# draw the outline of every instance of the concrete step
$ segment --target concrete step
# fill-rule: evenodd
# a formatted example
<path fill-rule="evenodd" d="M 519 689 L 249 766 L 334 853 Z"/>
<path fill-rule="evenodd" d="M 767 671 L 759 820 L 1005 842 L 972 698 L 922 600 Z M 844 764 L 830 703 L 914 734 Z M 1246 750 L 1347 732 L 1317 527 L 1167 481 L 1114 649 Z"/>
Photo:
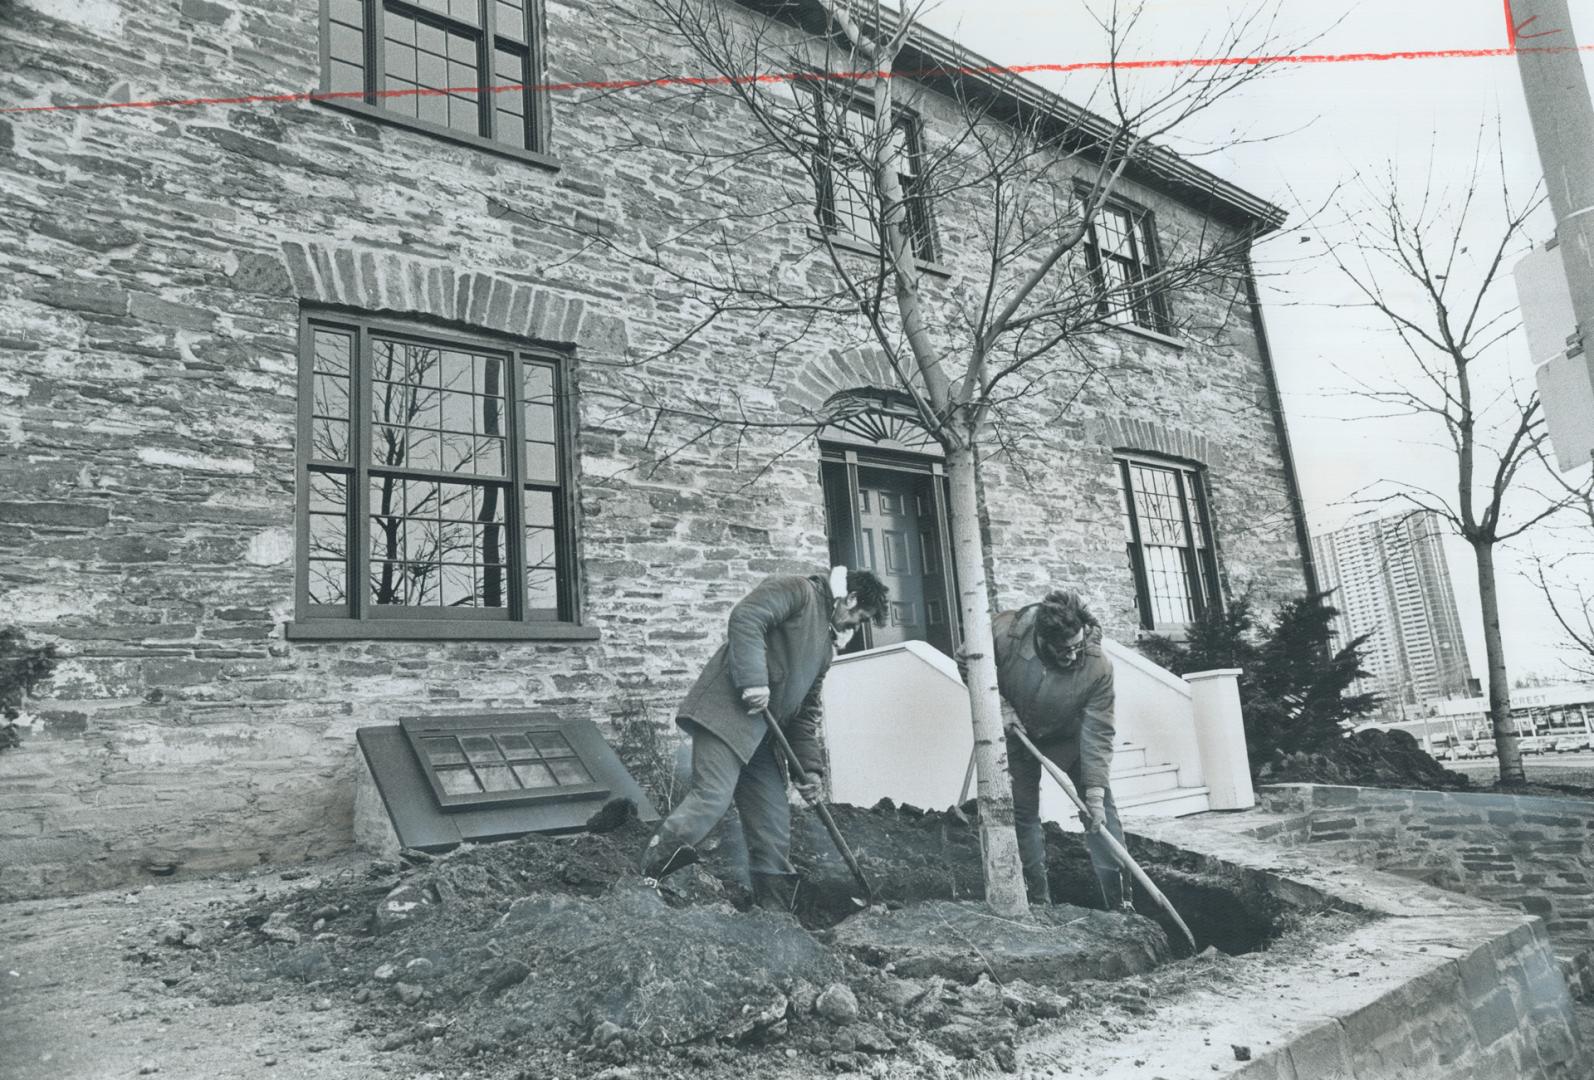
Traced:
<path fill-rule="evenodd" d="M 1210 809 L 1208 788 L 1204 787 L 1174 788 L 1142 795 L 1119 797 L 1115 791 L 1115 798 L 1121 817 L 1128 819 L 1139 817 L 1175 817 L 1204 812 Z"/>
<path fill-rule="evenodd" d="M 1115 798 L 1121 806 L 1126 799 L 1136 796 L 1146 796 L 1165 791 L 1177 790 L 1178 767 L 1173 765 L 1153 765 L 1126 769 L 1113 768 L 1111 775 L 1111 786 Z"/>
<path fill-rule="evenodd" d="M 1115 796 L 1121 819 L 1130 824 L 1137 818 L 1160 817 L 1175 817 L 1205 812 L 1210 809 L 1207 787 L 1175 788 L 1126 797 Z M 1083 827 L 1075 813 L 1065 813 L 1057 802 L 1047 803 L 1043 797 L 1043 818 L 1054 821 L 1066 832 L 1082 832 Z"/>
<path fill-rule="evenodd" d="M 1142 745 L 1129 742 L 1121 742 L 1114 745 L 1112 775 L 1115 779 L 1122 772 L 1146 767 L 1148 763 L 1146 748 Z"/>

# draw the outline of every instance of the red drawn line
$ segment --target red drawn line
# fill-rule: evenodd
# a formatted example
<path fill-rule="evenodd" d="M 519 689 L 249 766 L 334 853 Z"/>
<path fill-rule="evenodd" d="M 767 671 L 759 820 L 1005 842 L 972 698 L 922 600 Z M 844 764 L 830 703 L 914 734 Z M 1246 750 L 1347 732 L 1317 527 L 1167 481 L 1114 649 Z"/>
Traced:
<path fill-rule="evenodd" d="M 1209 58 L 1094 61 L 1059 64 L 939 68 L 891 72 L 863 71 L 832 73 L 771 73 L 728 76 L 674 76 L 649 79 L 630 79 L 545 83 L 531 87 L 535 92 L 608 91 L 655 88 L 728 86 L 745 84 L 814 81 L 854 81 L 885 77 L 929 78 L 962 75 L 1023 75 L 1040 73 L 1063 74 L 1084 71 L 1137 70 L 1304 64 L 1349 63 L 1494 58 L 1516 55 L 1520 51 L 1594 51 L 1594 45 L 1519 50 L 1514 44 L 1503 48 L 1321 54 L 1287 54 Z M 3 114 L 229 105 L 245 105 L 366 99 L 365 91 L 318 91 L 289 93 L 8 107 L 0 109 Z M 426 96 L 473 92 L 493 93 L 521 91 L 522 84 L 486 87 L 423 88 L 376 92 L 375 97 Z"/>
<path fill-rule="evenodd" d="M 1508 42 L 1513 50 L 1518 51 L 1521 40 L 1549 38 L 1564 33 L 1564 29 L 1560 28 L 1549 30 L 1526 32 L 1530 26 L 1538 20 L 1538 15 L 1533 15 L 1519 22 L 1515 19 L 1513 8 L 1513 0 L 1504 0 L 1507 24 Z M 1526 51 L 1541 51 L 1537 48 Z"/>

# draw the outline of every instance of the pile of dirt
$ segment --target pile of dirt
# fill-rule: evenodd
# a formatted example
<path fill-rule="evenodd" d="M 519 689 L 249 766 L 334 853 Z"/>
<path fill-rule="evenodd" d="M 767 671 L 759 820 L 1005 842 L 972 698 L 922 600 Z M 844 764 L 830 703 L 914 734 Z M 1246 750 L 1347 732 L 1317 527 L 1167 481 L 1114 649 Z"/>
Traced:
<path fill-rule="evenodd" d="M 1309 783 L 1428 790 L 1470 790 L 1473 786 L 1465 775 L 1446 768 L 1425 751 L 1414 736 L 1405 731 L 1368 729 L 1345 737 L 1316 752 L 1277 753 L 1259 769 L 1258 778 L 1261 783 Z"/>
<path fill-rule="evenodd" d="M 833 808 L 882 902 L 836 927 L 857 890 L 811 814 L 795 814 L 793 860 L 806 875 L 797 916 L 752 910 L 729 842 L 707 851 L 704 862 L 651 887 L 633 869 L 647 832 L 631 816 L 610 814 L 609 831 L 559 839 L 536 836 L 429 857 L 416 853 L 323 880 L 307 878 L 296 892 L 217 914 L 213 921 L 163 927 L 151 957 L 163 982 L 216 1003 L 300 997 L 314 1010 L 347 1002 L 382 1049 L 424 1052 L 438 1066 L 525 1077 L 742 1076 L 799 1065 L 845 1073 L 885 1067 L 893 1077 L 954 1075 L 970 1067 L 1013 1067 L 1015 1039 L 1023 1027 L 1064 1016 L 1092 993 L 1088 981 L 1146 972 L 1169 957 L 1167 938 L 1151 920 L 1059 906 L 1037 914 L 1036 924 L 995 919 L 980 905 L 978 833 L 958 816 L 887 806 Z M 941 951 L 902 952 L 900 928 L 929 921 L 944 929 Z M 1078 839 L 1052 834 L 1063 866 L 1086 866 Z"/>

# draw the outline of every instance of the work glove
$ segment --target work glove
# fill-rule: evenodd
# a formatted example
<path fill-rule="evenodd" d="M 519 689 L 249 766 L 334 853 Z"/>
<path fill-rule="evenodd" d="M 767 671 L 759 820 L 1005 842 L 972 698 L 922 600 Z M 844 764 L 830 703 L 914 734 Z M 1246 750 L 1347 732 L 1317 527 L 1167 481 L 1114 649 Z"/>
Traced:
<path fill-rule="evenodd" d="M 1089 820 L 1087 826 L 1090 831 L 1096 831 L 1106 826 L 1105 791 L 1104 787 L 1086 787 L 1084 795 Z"/>
<path fill-rule="evenodd" d="M 802 782 L 794 782 L 794 785 L 805 800 L 811 803 L 821 800 L 823 796 L 823 777 L 820 773 L 811 772 L 806 774 Z"/>
<path fill-rule="evenodd" d="M 742 691 L 742 698 L 750 713 L 757 713 L 769 707 L 771 696 L 770 688 L 766 686 L 748 687 Z"/>

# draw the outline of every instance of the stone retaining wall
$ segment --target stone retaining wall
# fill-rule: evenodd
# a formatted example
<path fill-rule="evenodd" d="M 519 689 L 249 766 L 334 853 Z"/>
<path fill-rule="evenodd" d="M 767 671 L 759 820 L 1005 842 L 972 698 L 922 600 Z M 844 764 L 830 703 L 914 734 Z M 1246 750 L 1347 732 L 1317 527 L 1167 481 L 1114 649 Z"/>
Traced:
<path fill-rule="evenodd" d="M 1259 790 L 1260 809 L 1279 818 L 1256 833 L 1281 843 L 1322 845 L 1353 861 L 1542 917 L 1580 992 L 1594 990 L 1594 984 L 1584 985 L 1587 955 L 1594 946 L 1594 800 L 1485 793 L 1440 792 L 1316 785 L 1275 785 Z"/>
<path fill-rule="evenodd" d="M 1156 1040 L 1158 1048 L 1133 1075 L 1216 1075 L 1253 1080 L 1584 1080 L 1588 1074 L 1573 1011 L 1573 1002 L 1542 921 L 1486 902 L 1364 867 L 1302 857 L 1300 848 L 1288 844 L 1300 814 L 1286 822 L 1265 811 L 1136 823 L 1135 853 L 1213 874 L 1237 876 L 1248 890 L 1262 889 L 1288 906 L 1309 911 L 1329 907 L 1377 916 L 1343 940 L 1332 942 L 1293 970 L 1259 970 L 1258 984 L 1215 1000 L 1189 1032 L 1173 1026 Z M 1246 1045 L 1253 1057 L 1249 1063 L 1221 1060 L 1230 1045 Z"/>

